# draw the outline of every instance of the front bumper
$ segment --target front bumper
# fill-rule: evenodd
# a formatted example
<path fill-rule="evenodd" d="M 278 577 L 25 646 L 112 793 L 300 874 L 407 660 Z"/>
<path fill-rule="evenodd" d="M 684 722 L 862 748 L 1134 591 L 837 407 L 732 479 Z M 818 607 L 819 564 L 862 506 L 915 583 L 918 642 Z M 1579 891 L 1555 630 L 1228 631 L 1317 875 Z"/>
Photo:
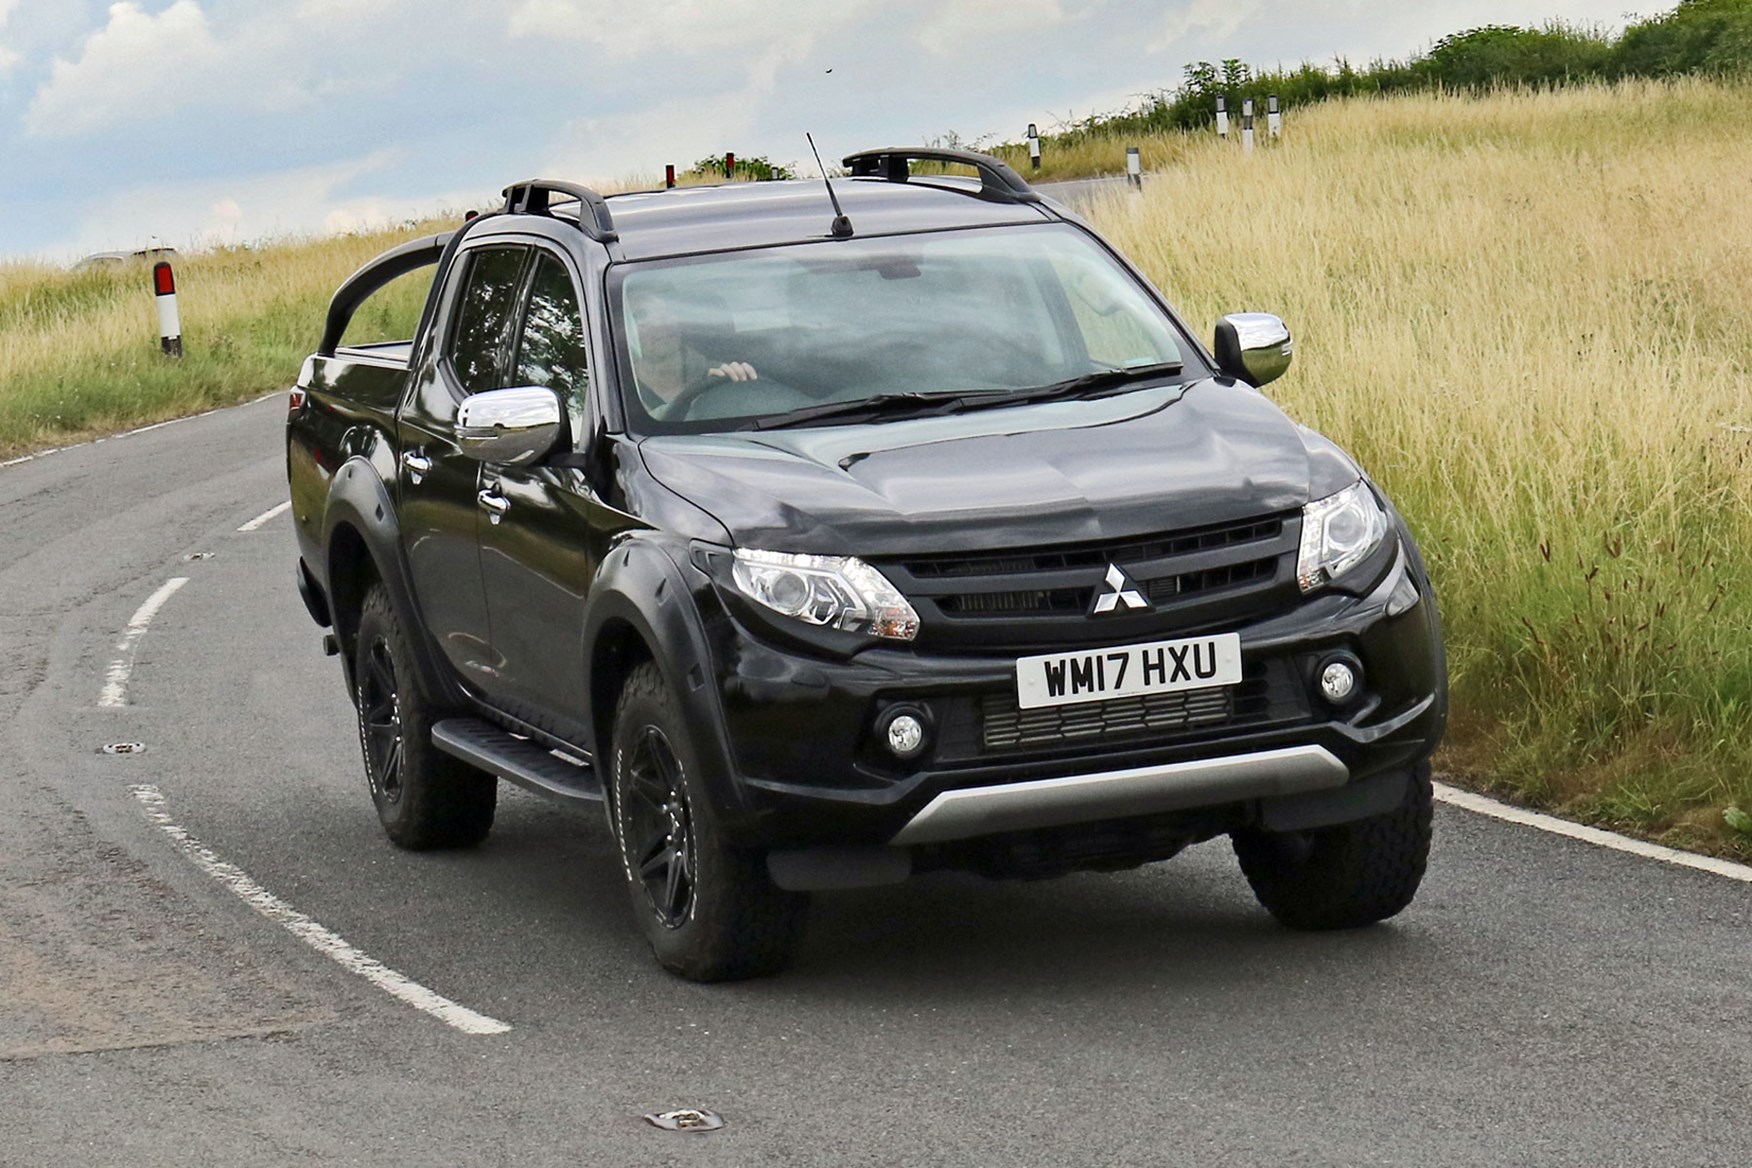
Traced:
<path fill-rule="evenodd" d="M 730 755 L 713 777 L 715 811 L 731 839 L 746 846 L 788 849 L 820 847 L 937 848 L 963 840 L 1121 820 L 1196 814 L 1201 835 L 1266 820 L 1266 805 L 1297 799 L 1310 823 L 1374 804 L 1342 795 L 1388 772 L 1403 772 L 1435 750 L 1446 719 L 1446 686 L 1434 597 L 1404 550 L 1366 596 L 1325 593 L 1240 629 L 1244 666 L 1270 693 L 1247 717 L 1174 727 L 1127 724 L 1119 732 L 1019 742 L 979 733 L 979 718 L 1015 689 L 1014 657 L 934 656 L 878 645 L 839 661 L 776 643 L 703 595 L 718 709 Z M 931 732 L 928 750 L 908 764 L 885 752 L 878 729 L 883 713 L 901 705 L 922 714 Z M 1319 662 L 1341 653 L 1363 665 L 1364 688 L 1343 707 L 1327 707 L 1315 692 Z M 1332 811 L 1306 810 L 1327 792 L 1339 797 Z M 1406 609 L 1408 586 L 1418 593 Z"/>

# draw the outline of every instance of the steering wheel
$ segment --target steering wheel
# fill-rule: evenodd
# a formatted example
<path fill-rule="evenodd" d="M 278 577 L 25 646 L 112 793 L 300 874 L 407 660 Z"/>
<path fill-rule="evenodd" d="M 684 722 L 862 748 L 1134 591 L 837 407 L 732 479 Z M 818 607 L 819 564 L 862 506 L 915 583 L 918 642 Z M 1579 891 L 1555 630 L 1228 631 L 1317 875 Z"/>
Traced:
<path fill-rule="evenodd" d="M 664 415 L 671 420 L 687 420 L 696 402 L 712 390 L 731 385 L 744 384 L 729 378 L 708 373 L 702 375 L 682 388 L 667 404 Z"/>

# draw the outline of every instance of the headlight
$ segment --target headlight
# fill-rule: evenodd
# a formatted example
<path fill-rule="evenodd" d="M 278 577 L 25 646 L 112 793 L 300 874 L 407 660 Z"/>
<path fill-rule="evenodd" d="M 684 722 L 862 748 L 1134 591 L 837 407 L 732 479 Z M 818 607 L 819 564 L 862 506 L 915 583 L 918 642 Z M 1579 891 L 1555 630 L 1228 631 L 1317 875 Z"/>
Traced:
<path fill-rule="evenodd" d="M 783 615 L 817 626 L 906 641 L 916 638 L 920 621 L 913 607 L 882 574 L 859 559 L 737 549 L 732 574 L 736 586 L 751 599 Z"/>
<path fill-rule="evenodd" d="M 1343 491 L 1305 506 L 1297 571 L 1298 583 L 1304 593 L 1314 591 L 1362 562 L 1378 545 L 1387 532 L 1387 518 L 1367 484 L 1360 481 Z"/>

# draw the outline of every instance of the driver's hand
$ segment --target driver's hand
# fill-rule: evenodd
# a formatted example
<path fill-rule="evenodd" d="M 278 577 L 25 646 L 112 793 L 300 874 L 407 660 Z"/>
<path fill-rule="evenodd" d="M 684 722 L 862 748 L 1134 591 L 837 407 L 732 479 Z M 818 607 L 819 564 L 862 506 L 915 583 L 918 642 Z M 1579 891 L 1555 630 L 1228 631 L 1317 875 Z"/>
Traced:
<path fill-rule="evenodd" d="M 707 376 L 712 377 L 724 378 L 737 382 L 758 380 L 758 374 L 752 365 L 746 362 L 735 361 L 723 363 L 707 371 Z"/>

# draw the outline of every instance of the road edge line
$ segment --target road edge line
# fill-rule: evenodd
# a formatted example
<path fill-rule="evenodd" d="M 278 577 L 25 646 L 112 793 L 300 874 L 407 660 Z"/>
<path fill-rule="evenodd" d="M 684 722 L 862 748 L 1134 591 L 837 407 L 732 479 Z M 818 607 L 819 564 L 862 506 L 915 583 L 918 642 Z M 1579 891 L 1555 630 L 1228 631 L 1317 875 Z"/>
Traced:
<path fill-rule="evenodd" d="M 1517 807 L 1486 796 L 1438 782 L 1434 784 L 1434 796 L 1438 801 L 1497 820 L 1528 827 L 1581 842 L 1715 875 L 1746 883 L 1752 883 L 1752 867 L 1733 861 L 1691 853 Z"/>
<path fill-rule="evenodd" d="M 162 585 L 143 602 L 130 619 L 115 647 L 118 655 L 110 664 L 97 704 L 101 708 L 120 708 L 126 705 L 126 692 L 131 676 L 139 643 L 146 633 L 151 622 L 165 603 L 183 586 L 189 582 L 189 577 L 174 577 Z"/>
<path fill-rule="evenodd" d="M 358 950 L 344 939 L 265 889 L 241 869 L 219 857 L 173 819 L 166 809 L 163 793 L 152 784 L 136 784 L 127 788 L 142 808 L 147 820 L 171 838 L 185 858 L 265 918 L 282 926 L 308 945 L 395 998 L 463 1033 L 484 1036 L 503 1034 L 513 1029 L 509 1024 L 460 1005 Z"/>
<path fill-rule="evenodd" d="M 255 531 L 279 515 L 290 509 L 291 505 L 289 500 L 277 505 L 236 528 L 237 533 L 247 533 Z"/>

